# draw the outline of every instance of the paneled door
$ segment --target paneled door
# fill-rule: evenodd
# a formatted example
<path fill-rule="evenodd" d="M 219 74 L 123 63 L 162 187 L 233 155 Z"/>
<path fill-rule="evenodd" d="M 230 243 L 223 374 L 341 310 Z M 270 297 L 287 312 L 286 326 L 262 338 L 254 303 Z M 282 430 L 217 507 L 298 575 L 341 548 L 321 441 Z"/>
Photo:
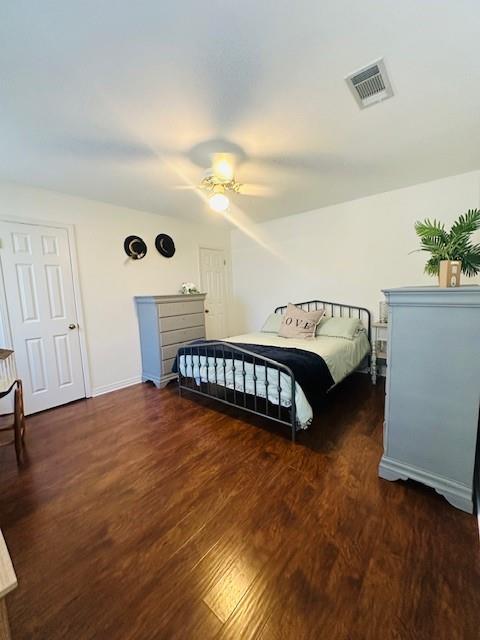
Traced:
<path fill-rule="evenodd" d="M 225 261 L 224 252 L 221 250 L 205 248 L 200 248 L 200 270 L 201 286 L 202 292 L 207 294 L 205 302 L 206 324 L 206 335 L 208 339 L 218 339 L 226 337 L 227 330 L 226 313 L 226 292 Z"/>
<path fill-rule="evenodd" d="M 85 397 L 85 386 L 82 365 L 73 283 L 71 260 L 67 229 L 7 222 L 0 222 L 0 255 L 10 331 L 15 352 L 18 375 L 23 379 L 26 413 L 33 413 Z"/>

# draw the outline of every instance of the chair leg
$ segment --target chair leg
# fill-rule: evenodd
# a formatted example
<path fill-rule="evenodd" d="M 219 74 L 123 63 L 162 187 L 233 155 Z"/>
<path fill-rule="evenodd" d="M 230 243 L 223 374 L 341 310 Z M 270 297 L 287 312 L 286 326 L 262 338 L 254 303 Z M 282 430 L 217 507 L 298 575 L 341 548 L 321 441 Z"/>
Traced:
<path fill-rule="evenodd" d="M 25 422 L 23 402 L 23 390 L 21 381 L 17 379 L 17 385 L 14 396 L 14 440 L 17 462 L 17 464 L 22 464 L 23 460 L 23 443 L 25 432 Z"/>

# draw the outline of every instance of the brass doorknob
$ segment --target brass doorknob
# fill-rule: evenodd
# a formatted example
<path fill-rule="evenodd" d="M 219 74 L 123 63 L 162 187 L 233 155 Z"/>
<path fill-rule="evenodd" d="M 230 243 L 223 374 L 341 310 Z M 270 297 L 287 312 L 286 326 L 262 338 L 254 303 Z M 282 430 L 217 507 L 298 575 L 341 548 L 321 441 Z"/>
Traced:
<path fill-rule="evenodd" d="M 73 330 L 77 328 L 77 325 L 74 323 L 72 323 L 68 325 L 68 328 L 71 330 Z"/>

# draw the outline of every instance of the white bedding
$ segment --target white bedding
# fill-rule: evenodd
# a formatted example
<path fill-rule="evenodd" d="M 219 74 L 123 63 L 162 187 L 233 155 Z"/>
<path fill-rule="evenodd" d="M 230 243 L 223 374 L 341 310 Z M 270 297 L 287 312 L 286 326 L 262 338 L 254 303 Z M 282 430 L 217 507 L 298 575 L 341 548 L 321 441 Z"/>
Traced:
<path fill-rule="evenodd" d="M 291 391 L 290 376 L 281 373 L 281 393 L 278 392 L 278 374 L 276 370 L 267 367 L 267 373 L 264 366 L 255 365 L 255 373 L 253 363 L 245 363 L 245 378 L 243 374 L 241 361 L 226 359 L 225 376 L 223 366 L 214 367 L 214 357 L 208 357 L 208 368 L 206 356 L 188 355 L 180 355 L 179 366 L 182 376 L 195 378 L 196 382 L 209 382 L 242 392 L 245 379 L 245 392 L 252 394 L 256 391 L 257 396 L 265 398 L 265 375 L 268 375 L 268 399 L 273 404 L 287 407 L 291 406 Z M 324 359 L 336 384 L 357 367 L 371 349 L 365 332 L 361 331 L 357 337 L 352 340 L 322 336 L 310 340 L 304 339 L 286 339 L 270 333 L 258 332 L 236 336 L 224 339 L 225 342 L 253 344 L 302 349 L 316 353 Z M 298 427 L 306 429 L 313 419 L 313 411 L 299 384 L 295 382 L 295 397 Z M 217 356 L 217 361 L 222 359 Z M 255 382 L 254 372 L 257 378 Z"/>
<path fill-rule="evenodd" d="M 352 340 L 322 336 L 311 339 L 304 339 L 284 338 L 272 333 L 257 332 L 226 338 L 226 342 L 266 345 L 278 347 L 301 349 L 315 353 L 323 358 L 329 369 L 336 385 L 357 367 L 370 350 L 368 339 L 365 331 L 361 331 L 357 337 Z"/>

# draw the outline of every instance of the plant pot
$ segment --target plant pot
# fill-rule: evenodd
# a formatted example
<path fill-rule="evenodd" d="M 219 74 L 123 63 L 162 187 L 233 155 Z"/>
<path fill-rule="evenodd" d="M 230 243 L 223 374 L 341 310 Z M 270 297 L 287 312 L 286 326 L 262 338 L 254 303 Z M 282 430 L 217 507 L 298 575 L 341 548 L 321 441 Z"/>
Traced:
<path fill-rule="evenodd" d="M 455 260 L 440 260 L 439 277 L 439 287 L 456 287 L 460 286 L 461 273 L 461 269 L 462 265 L 461 261 Z"/>

